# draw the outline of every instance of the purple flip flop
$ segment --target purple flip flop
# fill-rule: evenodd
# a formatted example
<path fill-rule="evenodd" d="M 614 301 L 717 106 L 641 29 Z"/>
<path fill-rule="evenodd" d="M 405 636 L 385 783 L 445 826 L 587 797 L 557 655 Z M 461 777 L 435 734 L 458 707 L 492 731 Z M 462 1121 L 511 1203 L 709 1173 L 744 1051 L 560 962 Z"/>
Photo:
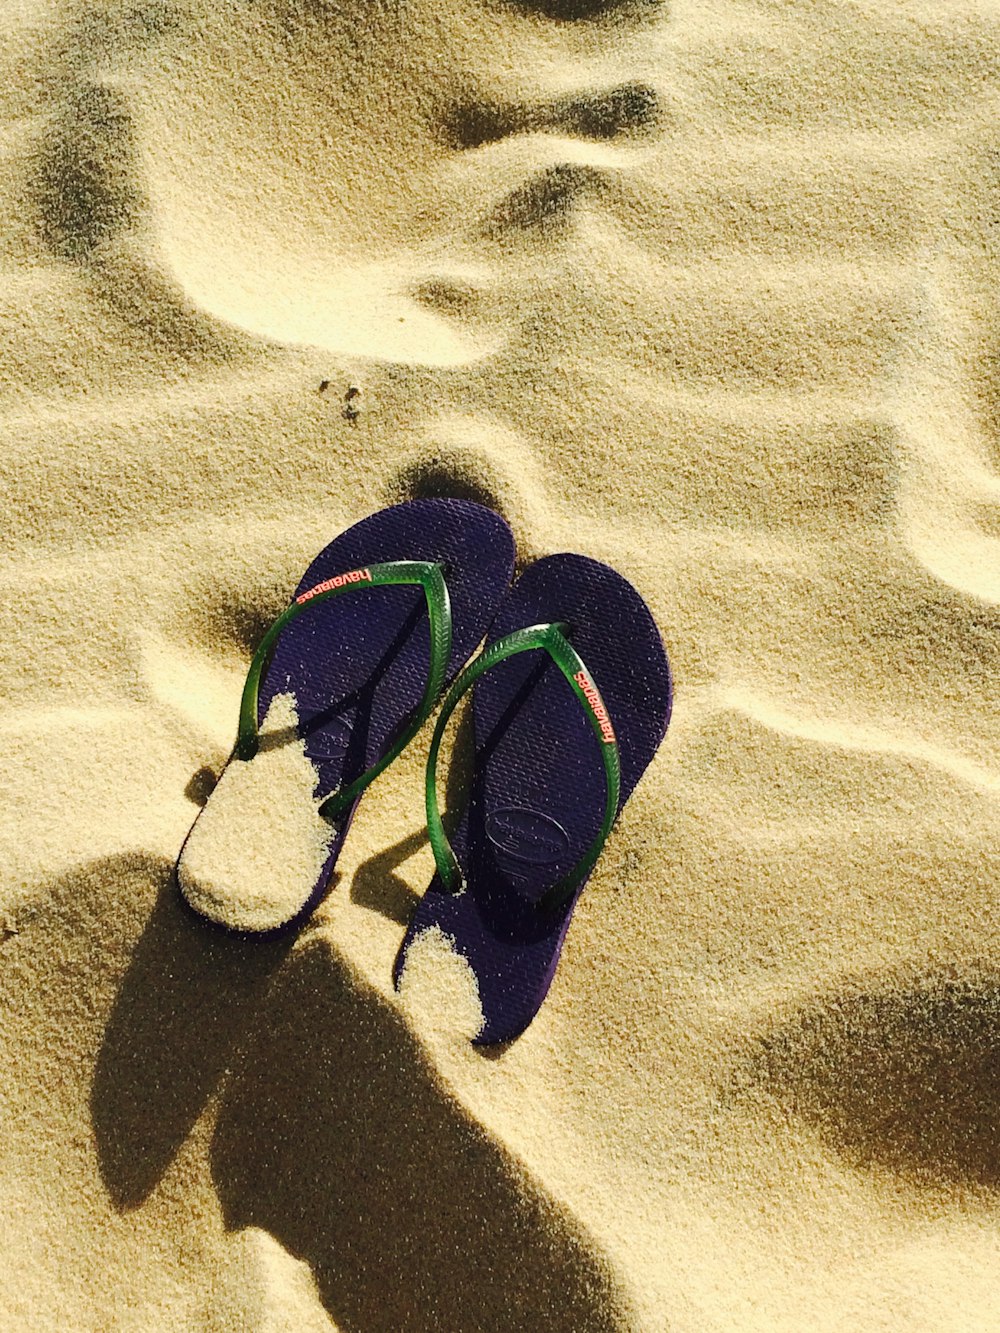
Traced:
<path fill-rule="evenodd" d="M 269 932 L 302 919 L 322 898 L 361 794 L 407 744 L 431 712 L 442 690 L 480 643 L 508 587 L 513 570 L 514 544 L 510 529 L 499 515 L 480 505 L 455 499 L 416 500 L 373 514 L 336 538 L 309 566 L 290 603 L 267 631 L 251 663 L 243 694 L 236 750 L 184 843 L 177 864 L 177 882 L 186 901 L 205 918 L 235 931 Z"/>
<path fill-rule="evenodd" d="M 447 696 L 432 741 L 427 774 L 428 829 L 438 872 L 413 916 L 395 965 L 396 987 L 403 985 L 410 951 L 429 942 L 465 959 L 475 983 L 483 1022 L 472 1039 L 482 1045 L 512 1040 L 528 1026 L 548 992 L 575 905 L 617 815 L 662 742 L 670 716 L 672 689 L 667 656 L 653 616 L 637 591 L 614 569 L 581 555 L 561 554 L 531 564 L 504 599 L 482 654 L 464 670 Z M 450 841 L 441 822 L 436 791 L 437 756 L 444 729 L 459 699 L 473 686 L 474 757 L 468 804 Z"/>

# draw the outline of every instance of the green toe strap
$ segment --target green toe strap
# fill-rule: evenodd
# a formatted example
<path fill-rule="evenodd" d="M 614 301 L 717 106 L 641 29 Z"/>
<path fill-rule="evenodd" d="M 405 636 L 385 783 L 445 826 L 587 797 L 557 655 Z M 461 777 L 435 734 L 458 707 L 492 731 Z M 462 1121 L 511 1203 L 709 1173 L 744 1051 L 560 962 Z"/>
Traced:
<path fill-rule="evenodd" d="M 334 576 L 301 593 L 274 621 L 265 634 L 250 665 L 243 692 L 239 719 L 236 757 L 245 761 L 252 759 L 258 750 L 258 698 L 260 681 L 277 639 L 290 622 L 322 601 L 362 588 L 399 585 L 419 585 L 423 588 L 428 612 L 430 633 L 430 660 L 426 688 L 415 716 L 386 753 L 360 777 L 327 797 L 319 807 L 319 813 L 326 818 L 334 817 L 344 811 L 364 790 L 404 749 L 430 714 L 443 688 L 451 652 L 452 624 L 450 600 L 441 563 L 408 560 L 369 565 Z"/>
<path fill-rule="evenodd" d="M 462 872 L 441 820 L 436 783 L 438 754 L 445 728 L 459 700 L 485 672 L 517 653 L 539 649 L 546 651 L 563 673 L 579 700 L 601 745 L 607 795 L 602 825 L 595 839 L 581 859 L 539 899 L 541 909 L 557 909 L 569 901 L 595 864 L 617 815 L 620 792 L 620 755 L 611 719 L 587 667 L 566 637 L 567 626 L 559 621 L 518 630 L 496 641 L 462 672 L 447 695 L 436 725 L 430 748 L 426 773 L 426 802 L 428 833 L 440 879 L 447 892 L 458 893 L 465 887 Z"/>

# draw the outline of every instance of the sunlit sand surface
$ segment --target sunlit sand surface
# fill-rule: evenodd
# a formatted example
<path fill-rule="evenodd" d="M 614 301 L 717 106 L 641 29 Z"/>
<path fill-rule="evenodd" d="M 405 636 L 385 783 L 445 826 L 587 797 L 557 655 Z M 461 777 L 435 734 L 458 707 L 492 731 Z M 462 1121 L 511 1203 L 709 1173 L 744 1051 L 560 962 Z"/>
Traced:
<path fill-rule="evenodd" d="M 968 1332 L 997 1326 L 1000 1046 L 1000 432 L 996 113 L 1000 82 L 1000 14 L 968 2 L 473 0 L 130 4 L 19 0 L 0 33 L 0 478 L 4 505 L 0 670 L 6 794 L 0 899 L 1 1326 L 16 1329 L 380 1331 Z M 437 493 L 492 503 L 513 524 L 521 561 L 571 549 L 611 562 L 641 589 L 661 625 L 677 683 L 671 734 L 628 806 L 575 915 L 551 993 L 525 1036 L 499 1052 L 473 1049 L 477 996 L 441 941 L 397 996 L 391 971 L 407 918 L 433 871 L 423 832 L 424 734 L 363 799 L 324 903 L 294 938 L 251 941 L 209 928 L 182 904 L 172 866 L 229 756 L 250 653 L 319 548 L 375 507 Z M 238 835 L 221 837 L 227 877 L 252 869 Z M 282 807 L 273 834 L 297 840 Z"/>

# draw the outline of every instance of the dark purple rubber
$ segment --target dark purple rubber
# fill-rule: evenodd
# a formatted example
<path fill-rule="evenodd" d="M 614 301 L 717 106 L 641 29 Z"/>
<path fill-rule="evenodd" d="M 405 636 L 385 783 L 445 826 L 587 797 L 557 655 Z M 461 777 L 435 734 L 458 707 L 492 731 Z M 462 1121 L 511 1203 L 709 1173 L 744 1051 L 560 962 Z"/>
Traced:
<path fill-rule="evenodd" d="M 417 586 L 361 587 L 310 607 L 283 630 L 259 689 L 258 723 L 262 723 L 274 695 L 291 692 L 296 698 L 299 734 L 320 775 L 315 796 L 322 799 L 365 772 L 383 754 L 418 710 L 427 681 L 429 661 L 429 626 L 423 590 Z M 443 562 L 451 602 L 453 635 L 447 679 L 453 679 L 483 638 L 513 575 L 514 541 L 507 523 L 491 510 L 471 502 L 446 498 L 411 501 L 373 514 L 341 534 L 313 560 L 292 596 L 296 596 L 332 576 L 371 564 L 408 559 Z M 353 815 L 353 808 L 341 822 L 322 873 L 295 919 L 310 911 L 323 895 Z"/>
<path fill-rule="evenodd" d="M 539 897 L 581 859 L 600 829 L 607 794 L 599 744 L 581 705 L 558 668 L 543 651 L 515 655 L 481 677 L 473 689 L 475 752 L 469 804 L 452 839 L 467 884 L 458 896 L 445 892 L 436 876 L 413 917 L 395 965 L 398 983 L 408 946 L 418 933 L 436 925 L 451 941 L 476 974 L 484 1019 L 476 1044 L 491 1044 L 516 1038 L 530 1022 L 548 991 L 579 892 L 558 913 L 544 913 L 536 904 Z M 670 714 L 672 687 L 665 649 L 651 613 L 637 591 L 614 569 L 584 556 L 566 554 L 547 557 L 529 567 L 507 596 L 490 631 L 489 643 L 519 628 L 550 621 L 568 621 L 570 642 L 586 663 L 611 715 L 622 759 L 619 811 L 663 740 Z"/>

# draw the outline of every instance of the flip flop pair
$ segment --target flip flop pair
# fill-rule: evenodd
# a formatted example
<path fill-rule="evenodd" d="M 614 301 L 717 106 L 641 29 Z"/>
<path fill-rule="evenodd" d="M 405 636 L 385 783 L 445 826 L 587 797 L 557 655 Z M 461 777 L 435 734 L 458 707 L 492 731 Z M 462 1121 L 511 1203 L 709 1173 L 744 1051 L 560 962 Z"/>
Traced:
<path fill-rule="evenodd" d="M 469 964 L 483 1017 L 473 1040 L 480 1045 L 509 1040 L 523 1031 L 539 1008 L 553 977 L 572 912 L 619 812 L 662 741 L 670 714 L 671 683 L 666 654 L 653 618 L 637 591 L 611 568 L 580 555 L 555 555 L 537 561 L 510 587 L 514 558 L 513 534 L 498 514 L 468 501 L 417 500 L 377 513 L 346 531 L 314 559 L 287 607 L 267 631 L 251 663 L 242 698 L 236 750 L 182 847 L 176 871 L 182 895 L 198 913 L 231 930 L 260 933 L 288 928 L 307 917 L 324 894 L 359 798 L 416 734 L 452 681 L 432 738 L 427 774 L 427 821 L 437 872 L 409 925 L 394 970 L 400 985 L 411 950 L 429 939 L 442 941 Z M 450 836 L 442 823 L 436 788 L 438 756 L 446 726 L 460 700 L 471 691 L 474 750 L 468 803 Z M 462 670 L 485 636 L 485 649 Z"/>

